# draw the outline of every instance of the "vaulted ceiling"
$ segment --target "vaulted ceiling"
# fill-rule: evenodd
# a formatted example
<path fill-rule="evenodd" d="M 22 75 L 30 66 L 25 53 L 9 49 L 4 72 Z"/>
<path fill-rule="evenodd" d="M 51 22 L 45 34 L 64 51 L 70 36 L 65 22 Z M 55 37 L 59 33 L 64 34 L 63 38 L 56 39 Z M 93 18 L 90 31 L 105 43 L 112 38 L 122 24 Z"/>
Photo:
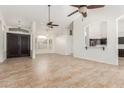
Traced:
<path fill-rule="evenodd" d="M 18 21 L 21 20 L 22 24 L 22 26 L 26 27 L 30 27 L 32 22 L 36 20 L 37 26 L 42 27 L 46 27 L 46 23 L 48 22 L 48 6 L 46 5 L 4 5 L 2 6 L 1 4 L 0 8 L 0 12 L 1 11 L 4 17 L 5 21 L 8 26 L 16 26 L 18 25 Z M 55 23 L 60 25 L 60 27 L 68 27 L 69 24 L 76 18 L 80 16 L 80 14 L 79 13 L 72 15 L 74 16 L 68 17 L 66 16 L 75 10 L 77 9 L 73 7 L 68 5 L 52 5 L 51 8 L 51 20 Z M 106 5 L 104 8 L 99 9 L 95 9 L 91 11 L 88 11 L 88 16 L 89 16 L 105 15 L 106 14 L 108 16 L 112 17 L 116 16 L 120 16 L 120 15 L 124 14 L 124 6 L 115 5 L 109 6 Z"/>
<path fill-rule="evenodd" d="M 2 11 L 5 21 L 8 26 L 14 26 L 18 24 L 18 20 L 21 20 L 23 26 L 26 27 L 30 27 L 30 26 L 32 22 L 32 21 L 36 21 L 37 25 L 40 26 L 46 26 L 46 24 L 48 21 L 48 6 L 46 5 L 3 5 L 5 6 L 0 6 L 0 10 Z M 73 20 L 78 16 L 79 16 L 79 14 L 75 14 L 75 15 L 71 17 L 67 17 L 68 14 L 75 10 L 76 9 L 70 6 L 54 5 L 52 6 L 51 7 L 51 20 L 57 24 L 59 24 L 61 28 L 62 27 L 67 27 L 72 21 Z"/>

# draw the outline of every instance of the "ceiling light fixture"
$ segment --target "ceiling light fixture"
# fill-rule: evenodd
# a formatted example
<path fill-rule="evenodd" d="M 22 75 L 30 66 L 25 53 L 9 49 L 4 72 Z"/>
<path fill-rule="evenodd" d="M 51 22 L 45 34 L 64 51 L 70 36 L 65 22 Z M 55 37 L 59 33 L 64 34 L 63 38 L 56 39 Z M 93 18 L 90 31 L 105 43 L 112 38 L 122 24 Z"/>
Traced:
<path fill-rule="evenodd" d="M 82 14 L 83 13 L 87 13 L 87 6 L 84 6 L 79 8 L 79 12 Z"/>
<path fill-rule="evenodd" d="M 84 6 L 79 8 L 79 13 L 80 13 L 84 16 L 82 17 L 87 17 L 87 6 L 85 4 Z"/>

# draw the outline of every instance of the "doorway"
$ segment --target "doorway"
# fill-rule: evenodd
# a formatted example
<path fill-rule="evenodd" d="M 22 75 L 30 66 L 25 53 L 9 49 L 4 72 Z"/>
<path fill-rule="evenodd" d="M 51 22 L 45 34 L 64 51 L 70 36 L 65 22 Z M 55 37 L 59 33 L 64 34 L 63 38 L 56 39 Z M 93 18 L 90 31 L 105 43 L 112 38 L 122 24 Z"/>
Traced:
<path fill-rule="evenodd" d="M 118 57 L 119 61 L 118 59 L 119 66 L 124 66 L 124 16 L 120 17 L 117 21 L 118 27 Z"/>
<path fill-rule="evenodd" d="M 19 57 L 23 57 L 30 56 L 30 35 L 21 34 L 7 33 L 7 58 Z"/>

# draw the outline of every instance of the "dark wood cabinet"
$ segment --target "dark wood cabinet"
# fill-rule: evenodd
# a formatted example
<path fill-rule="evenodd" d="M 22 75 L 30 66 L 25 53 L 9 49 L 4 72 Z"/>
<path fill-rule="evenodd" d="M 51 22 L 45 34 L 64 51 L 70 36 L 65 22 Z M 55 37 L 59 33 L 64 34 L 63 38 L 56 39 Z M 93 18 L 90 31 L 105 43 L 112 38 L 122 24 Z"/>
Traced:
<path fill-rule="evenodd" d="M 7 33 L 7 58 L 16 57 L 21 57 L 30 56 L 30 35 L 19 34 Z"/>
<path fill-rule="evenodd" d="M 119 52 L 118 55 L 120 57 L 124 57 L 124 49 L 119 49 L 118 52 Z"/>

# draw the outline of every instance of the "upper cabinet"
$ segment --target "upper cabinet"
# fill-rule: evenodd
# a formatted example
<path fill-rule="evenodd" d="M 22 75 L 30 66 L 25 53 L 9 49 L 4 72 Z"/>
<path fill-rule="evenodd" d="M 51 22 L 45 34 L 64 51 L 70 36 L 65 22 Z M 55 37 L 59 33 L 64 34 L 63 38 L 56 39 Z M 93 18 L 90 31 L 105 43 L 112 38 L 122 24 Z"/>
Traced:
<path fill-rule="evenodd" d="M 86 47 L 105 47 L 107 44 L 107 21 L 102 21 L 100 22 L 92 23 L 88 25 L 84 28 L 85 42 Z"/>

